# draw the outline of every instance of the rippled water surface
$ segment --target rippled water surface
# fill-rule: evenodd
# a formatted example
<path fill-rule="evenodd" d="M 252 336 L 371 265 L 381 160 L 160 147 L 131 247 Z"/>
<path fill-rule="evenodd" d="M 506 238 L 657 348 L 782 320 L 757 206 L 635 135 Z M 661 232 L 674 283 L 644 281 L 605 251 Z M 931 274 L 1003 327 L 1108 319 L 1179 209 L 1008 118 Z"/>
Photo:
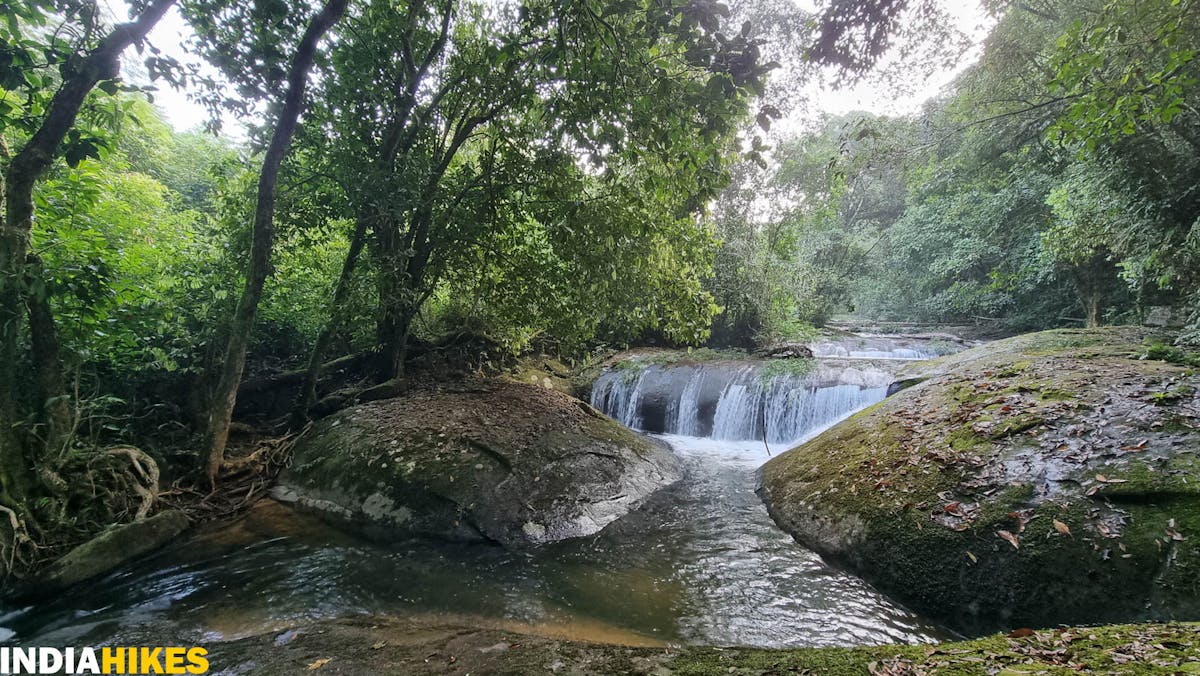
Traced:
<path fill-rule="evenodd" d="M 342 535 L 311 518 L 271 504 L 235 527 L 199 535 L 124 570 L 39 607 L 11 610 L 0 616 L 0 637 L 14 643 L 75 644 L 114 641 L 133 636 L 209 641 L 257 633 L 303 618 L 324 618 L 356 613 L 447 613 L 553 635 L 631 643 L 675 642 L 765 646 L 806 646 L 919 641 L 941 637 L 937 629 L 888 601 L 859 579 L 832 569 L 776 527 L 754 492 L 757 468 L 768 454 L 762 442 L 734 442 L 666 436 L 686 467 L 686 480 L 659 495 L 648 507 L 590 538 L 555 545 L 531 554 L 517 554 L 493 546 L 420 542 L 384 548 Z"/>

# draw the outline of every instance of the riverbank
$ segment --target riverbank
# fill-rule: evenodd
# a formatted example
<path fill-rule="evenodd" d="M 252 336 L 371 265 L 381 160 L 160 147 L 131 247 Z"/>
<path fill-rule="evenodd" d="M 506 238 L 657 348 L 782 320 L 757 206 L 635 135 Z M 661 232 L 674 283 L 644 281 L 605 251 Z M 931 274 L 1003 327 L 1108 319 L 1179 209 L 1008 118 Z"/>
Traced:
<path fill-rule="evenodd" d="M 1200 611 L 1200 552 L 1195 534 L 1200 530 L 1200 493 L 1195 482 L 1200 442 L 1200 382 L 1192 365 L 1161 360 L 1163 334 L 1134 326 L 1087 330 L 1058 330 L 1018 336 L 937 360 L 912 364 L 907 389 L 848 419 L 804 445 L 772 460 L 763 469 L 762 495 L 777 523 L 807 546 L 856 573 L 908 607 L 969 636 L 1016 627 L 1195 619 Z"/>
<path fill-rule="evenodd" d="M 210 662 L 217 673 L 293 674 L 309 670 L 323 674 L 699 674 L 746 674 L 812 673 L 832 676 L 869 674 L 939 674 L 1108 673 L 1135 674 L 1200 672 L 1200 624 L 1130 625 L 1023 632 L 931 646 L 883 646 L 781 650 L 685 647 L 628 647 L 530 635 L 515 627 L 507 630 L 482 628 L 425 618 L 355 617 L 331 621 L 298 624 L 270 633 L 210 646 Z"/>

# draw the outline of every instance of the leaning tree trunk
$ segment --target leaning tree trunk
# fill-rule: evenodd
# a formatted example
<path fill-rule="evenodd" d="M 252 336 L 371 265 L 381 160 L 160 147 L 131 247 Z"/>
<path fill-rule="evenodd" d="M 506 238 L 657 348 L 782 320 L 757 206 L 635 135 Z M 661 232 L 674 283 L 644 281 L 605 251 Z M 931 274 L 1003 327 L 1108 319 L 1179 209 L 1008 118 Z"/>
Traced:
<path fill-rule="evenodd" d="M 37 182 L 52 165 L 62 141 L 73 126 L 86 97 L 99 82 L 119 76 L 121 52 L 136 42 L 140 42 L 176 0 L 152 0 L 135 20 L 115 27 L 74 69 L 69 71 L 51 101 L 41 125 L 10 163 L 5 177 L 4 218 L 0 225 L 0 429 L 0 481 L 9 500 L 21 500 L 31 483 L 28 457 L 14 428 L 23 418 L 17 395 L 19 347 L 26 295 L 27 258 L 34 213 L 33 193 Z M 60 367 L 56 348 L 54 355 L 42 355 Z"/>
<path fill-rule="evenodd" d="M 246 353 L 258 306 L 269 270 L 274 234 L 275 193 L 279 170 L 297 126 L 308 76 L 314 60 L 318 43 L 329 29 L 340 19 L 348 4 L 348 0 L 329 0 L 308 26 L 301 40 L 288 71 L 288 87 L 283 106 L 279 112 L 273 137 L 265 155 L 259 179 L 253 231 L 251 258 L 244 288 L 230 327 L 229 338 L 209 413 L 206 434 L 207 458 L 207 475 L 212 483 L 222 463 L 237 392 L 244 368 Z"/>
<path fill-rule="evenodd" d="M 367 218 L 361 214 L 356 220 L 355 230 L 336 286 L 330 308 L 328 321 L 319 334 L 307 365 L 305 377 L 293 407 L 290 424 L 295 429 L 299 429 L 308 419 L 308 410 L 316 400 L 316 388 L 325 354 L 328 350 L 334 335 L 341 325 L 345 315 L 353 276 L 357 261 L 363 249 L 367 231 Z"/>

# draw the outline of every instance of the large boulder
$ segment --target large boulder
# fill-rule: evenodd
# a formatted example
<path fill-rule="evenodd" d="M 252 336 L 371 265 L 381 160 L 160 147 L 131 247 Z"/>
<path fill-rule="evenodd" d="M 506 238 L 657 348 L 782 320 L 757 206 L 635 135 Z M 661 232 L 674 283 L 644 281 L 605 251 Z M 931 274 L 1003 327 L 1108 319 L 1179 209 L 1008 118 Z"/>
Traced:
<path fill-rule="evenodd" d="M 126 562 L 163 546 L 188 528 L 189 520 L 183 512 L 176 510 L 167 510 L 145 519 L 115 526 L 76 547 L 50 565 L 38 578 L 33 588 L 39 593 L 50 593 L 93 578 L 113 570 Z"/>
<path fill-rule="evenodd" d="M 765 465 L 761 493 L 775 521 L 806 545 L 853 570 L 914 609 L 972 634 L 1004 627 L 1200 617 L 1200 378 L 1190 366 L 1140 358 L 1155 335 L 1144 329 L 1118 328 L 1102 330 L 1058 330 L 998 341 L 915 368 L 908 381 L 915 384 Z"/>
<path fill-rule="evenodd" d="M 489 540 L 516 548 L 592 534 L 643 503 L 651 494 L 681 478 L 676 459 L 667 447 L 621 426 L 584 403 L 552 389 L 496 379 L 448 386 L 416 388 L 402 397 L 356 406 L 321 422 L 297 447 L 291 466 L 283 475 L 274 493 L 278 499 L 320 512 L 377 539 L 392 540 L 420 535 Z"/>

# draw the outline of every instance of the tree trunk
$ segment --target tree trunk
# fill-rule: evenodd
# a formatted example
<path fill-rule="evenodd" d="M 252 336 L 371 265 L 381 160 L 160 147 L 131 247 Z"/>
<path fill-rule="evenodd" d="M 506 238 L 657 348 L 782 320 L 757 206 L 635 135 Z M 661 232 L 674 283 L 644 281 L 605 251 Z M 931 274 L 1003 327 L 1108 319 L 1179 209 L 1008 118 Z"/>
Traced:
<path fill-rule="evenodd" d="M 427 178 L 403 237 L 399 237 L 398 227 L 383 218 L 375 229 L 380 254 L 379 285 L 380 317 L 378 338 L 383 352 L 384 380 L 402 377 L 411 322 L 429 293 L 422 293 L 427 267 L 432 254 L 431 231 L 434 225 L 434 204 L 441 182 L 457 152 L 479 126 L 488 121 L 500 110 L 499 106 L 486 115 L 470 117 L 462 121 Z"/>
<path fill-rule="evenodd" d="M 399 234 L 400 226 L 395 220 L 380 213 L 374 220 L 373 229 L 375 236 L 377 272 L 376 281 L 378 304 L 376 341 L 381 351 L 379 378 L 383 381 L 400 376 L 402 369 L 397 369 L 397 356 L 400 350 L 399 338 L 402 321 L 404 299 L 409 290 L 405 280 L 407 264 Z"/>
<path fill-rule="evenodd" d="M 1086 321 L 1085 326 L 1088 328 L 1096 328 L 1100 326 L 1100 298 L 1099 294 L 1090 294 L 1083 300 Z"/>
<path fill-rule="evenodd" d="M 367 226 L 367 218 L 361 214 L 356 220 L 355 231 L 333 294 L 328 321 L 318 336 L 306 368 L 306 375 L 294 404 L 290 424 L 293 429 L 299 429 L 308 419 L 308 410 L 316 400 L 316 387 L 322 364 L 334 335 L 340 326 L 345 316 L 345 307 L 349 299 L 350 285 L 357 262 L 364 246 Z"/>
<path fill-rule="evenodd" d="M 406 236 L 399 246 L 403 253 L 385 253 L 381 260 L 386 269 L 379 273 L 384 276 L 380 286 L 382 308 L 381 335 L 382 362 L 384 380 L 399 378 L 404 375 L 408 340 L 413 318 L 419 310 L 423 299 L 421 288 L 425 280 L 425 271 L 428 258 L 428 245 L 426 239 L 433 209 L 422 206 L 412 217 Z"/>
<path fill-rule="evenodd" d="M 173 4 L 175 0 L 153 0 L 134 21 L 116 26 L 78 66 L 67 75 L 51 101 L 41 125 L 9 164 L 5 178 L 5 214 L 0 226 L 0 429 L 0 475 L 9 498 L 19 500 L 25 496 L 17 494 L 32 483 L 26 478 L 30 472 L 28 458 L 14 426 L 23 419 L 17 395 L 19 347 L 26 292 L 26 263 L 34 211 L 33 193 L 37 182 L 52 165 L 62 141 L 72 127 L 87 96 L 99 81 L 115 78 L 119 73 L 119 55 L 131 45 L 142 40 Z M 57 364 L 58 354 L 44 356 Z"/>
<path fill-rule="evenodd" d="M 205 440 L 207 449 L 207 474 L 212 484 L 222 463 L 238 386 L 244 369 L 246 353 L 257 309 L 269 270 L 274 234 L 275 193 L 279 170 L 297 126 L 308 76 L 313 63 L 318 43 L 329 29 L 341 18 L 349 0 L 329 0 L 307 27 L 289 68 L 288 88 L 283 105 L 278 115 L 272 139 L 265 155 L 259 179 L 250 264 L 244 288 L 230 326 L 230 334 L 209 414 Z"/>
<path fill-rule="evenodd" d="M 40 259 L 31 253 L 27 258 L 27 276 L 30 281 L 26 301 L 28 310 L 31 360 L 38 380 L 41 413 L 46 425 L 45 444 L 47 454 L 59 454 L 67 447 L 73 428 L 73 415 L 67 394 L 68 390 L 60 355 L 60 342 L 49 299 L 45 290 L 35 286 L 35 281 L 43 279 L 43 269 Z"/>

